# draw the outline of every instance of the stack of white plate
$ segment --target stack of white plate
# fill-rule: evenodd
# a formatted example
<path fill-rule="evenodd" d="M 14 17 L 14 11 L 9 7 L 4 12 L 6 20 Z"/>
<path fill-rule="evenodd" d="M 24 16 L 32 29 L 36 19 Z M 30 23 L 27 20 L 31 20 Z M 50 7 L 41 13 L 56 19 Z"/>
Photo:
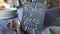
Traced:
<path fill-rule="evenodd" d="M 2 8 L 4 9 L 0 9 L 0 19 L 5 19 L 13 17 L 17 15 L 17 8 Z"/>

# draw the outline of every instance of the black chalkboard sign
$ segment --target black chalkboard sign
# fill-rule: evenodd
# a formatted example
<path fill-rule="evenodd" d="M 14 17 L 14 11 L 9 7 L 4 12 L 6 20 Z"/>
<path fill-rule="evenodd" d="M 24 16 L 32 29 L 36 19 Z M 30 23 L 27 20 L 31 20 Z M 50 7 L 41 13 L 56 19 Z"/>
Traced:
<path fill-rule="evenodd" d="M 46 4 L 42 3 L 26 3 L 25 2 L 24 7 L 23 11 L 24 9 L 23 13 L 23 17 L 22 21 L 24 25 L 32 28 L 33 29 L 34 27 L 37 31 L 41 31 L 43 26 L 44 19 L 46 7 Z"/>

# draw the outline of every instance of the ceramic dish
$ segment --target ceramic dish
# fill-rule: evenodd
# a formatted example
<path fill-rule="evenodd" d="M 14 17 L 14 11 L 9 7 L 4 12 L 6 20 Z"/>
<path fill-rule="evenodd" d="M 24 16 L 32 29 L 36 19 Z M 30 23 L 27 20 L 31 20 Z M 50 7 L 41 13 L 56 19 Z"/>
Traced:
<path fill-rule="evenodd" d="M 43 34 L 60 34 L 60 27 L 58 26 L 51 26 L 47 28 L 42 31 Z"/>
<path fill-rule="evenodd" d="M 17 8 L 5 8 L 2 10 L 0 10 L 0 19 L 5 19 L 13 17 L 17 15 Z"/>

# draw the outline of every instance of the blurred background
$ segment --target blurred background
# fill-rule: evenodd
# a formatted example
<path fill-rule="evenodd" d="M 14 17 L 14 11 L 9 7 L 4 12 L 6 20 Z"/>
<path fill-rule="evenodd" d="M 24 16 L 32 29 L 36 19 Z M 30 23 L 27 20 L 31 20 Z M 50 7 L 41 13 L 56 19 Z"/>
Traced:
<path fill-rule="evenodd" d="M 0 0 L 0 9 L 3 9 L 5 11 L 6 10 L 7 12 L 5 12 L 3 13 L 2 10 L 0 10 L 0 14 L 3 14 L 3 16 L 0 16 L 0 17 L 6 17 L 5 19 L 0 19 L 0 22 L 3 22 L 4 21 L 4 24 L 6 24 L 5 22 L 8 22 L 10 20 L 14 18 L 14 19 L 17 19 L 19 22 L 21 22 L 22 25 L 23 25 L 23 30 L 25 27 L 28 26 L 29 30 L 28 31 L 31 32 L 32 29 L 36 29 L 37 30 L 37 34 L 40 34 L 40 31 L 41 31 L 47 27 L 49 27 L 49 26 L 60 26 L 60 0 Z M 12 10 L 12 8 L 16 8 L 16 9 Z M 8 8 L 7 10 L 3 8 Z M 9 17 L 8 19 L 7 16 Z M 5 14 L 7 15 L 5 16 Z M 13 18 L 11 16 L 13 16 Z M 15 16 L 16 18 L 14 18 Z M 18 15 L 16 16 L 16 15 Z M 10 9 L 11 8 L 11 9 Z M 8 9 L 9 9 L 9 10 Z M 7 10 L 8 10 L 8 11 Z M 11 11 L 10 11 L 11 10 Z M 8 12 L 9 11 L 9 12 Z M 10 18 L 10 19 L 9 19 Z M 6 21 L 5 21 L 6 20 Z M 7 24 L 8 24 L 8 23 Z"/>

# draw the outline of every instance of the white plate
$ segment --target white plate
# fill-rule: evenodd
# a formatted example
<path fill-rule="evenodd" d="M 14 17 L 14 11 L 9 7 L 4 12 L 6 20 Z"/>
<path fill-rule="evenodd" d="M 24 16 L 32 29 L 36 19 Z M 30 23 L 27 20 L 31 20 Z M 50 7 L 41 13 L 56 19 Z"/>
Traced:
<path fill-rule="evenodd" d="M 60 34 L 60 26 L 51 26 L 49 27 L 45 29 L 44 29 L 42 33 L 45 34 L 50 34 L 54 32 L 55 34 Z M 48 29 L 51 29 L 53 32 L 52 32 Z"/>
<path fill-rule="evenodd" d="M 2 10 L 0 10 L 0 19 L 5 19 L 13 17 L 17 15 L 17 8 L 5 8 Z"/>

